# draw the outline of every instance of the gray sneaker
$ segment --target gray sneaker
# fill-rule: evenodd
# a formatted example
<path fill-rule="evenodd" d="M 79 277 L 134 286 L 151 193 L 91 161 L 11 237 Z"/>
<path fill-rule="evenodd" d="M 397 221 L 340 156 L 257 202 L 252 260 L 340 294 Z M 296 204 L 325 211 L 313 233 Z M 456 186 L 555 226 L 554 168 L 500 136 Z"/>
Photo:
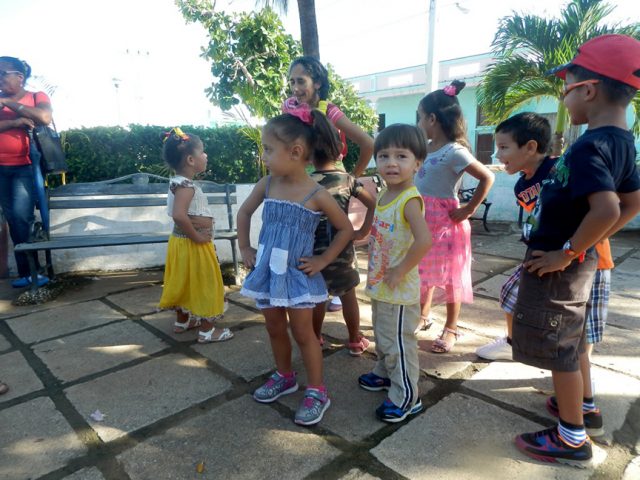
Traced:
<path fill-rule="evenodd" d="M 295 423 L 302 425 L 313 425 L 319 423 L 323 417 L 324 413 L 330 405 L 330 400 L 325 392 L 321 392 L 315 389 L 306 389 L 304 398 L 297 411 L 295 417 Z"/>
<path fill-rule="evenodd" d="M 298 386 L 295 375 L 289 378 L 282 376 L 276 371 L 267 381 L 264 385 L 255 390 L 253 397 L 256 401 L 263 403 L 270 403 L 276 400 L 281 396 L 292 393 L 298 390 Z"/>

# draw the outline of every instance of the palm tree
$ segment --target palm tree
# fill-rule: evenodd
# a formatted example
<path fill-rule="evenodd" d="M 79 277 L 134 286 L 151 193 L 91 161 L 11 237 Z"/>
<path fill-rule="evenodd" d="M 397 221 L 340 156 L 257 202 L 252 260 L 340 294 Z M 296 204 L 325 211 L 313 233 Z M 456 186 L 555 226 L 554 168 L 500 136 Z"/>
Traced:
<path fill-rule="evenodd" d="M 315 0 L 297 0 L 301 33 L 303 51 L 306 56 L 310 56 L 320 60 L 319 45 L 316 16 L 315 11 Z M 286 12 L 288 8 L 288 0 L 256 0 L 256 5 L 261 5 L 264 7 L 277 8 L 282 11 Z"/>
<path fill-rule="evenodd" d="M 571 0 L 562 10 L 559 18 L 548 19 L 532 15 L 522 15 L 515 12 L 511 16 L 502 18 L 491 47 L 497 61 L 488 67 L 478 90 L 478 102 L 483 113 L 491 123 L 498 123 L 532 100 L 547 96 L 558 99 L 556 128 L 553 141 L 552 154 L 561 154 L 568 117 L 567 111 L 562 101 L 562 82 L 558 77 L 545 75 L 551 68 L 571 61 L 580 45 L 591 38 L 609 33 L 625 34 L 640 39 L 640 23 L 623 26 L 619 24 L 605 25 L 602 21 L 616 8 L 601 0 Z M 635 116 L 633 130 L 635 134 L 640 133 L 640 96 L 636 95 L 633 101 Z"/>

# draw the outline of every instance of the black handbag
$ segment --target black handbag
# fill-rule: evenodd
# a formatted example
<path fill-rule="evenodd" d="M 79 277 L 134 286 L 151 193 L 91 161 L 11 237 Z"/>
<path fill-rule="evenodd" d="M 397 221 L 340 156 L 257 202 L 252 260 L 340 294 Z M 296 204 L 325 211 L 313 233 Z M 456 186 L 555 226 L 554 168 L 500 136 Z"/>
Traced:
<path fill-rule="evenodd" d="M 66 163 L 65 156 L 61 141 L 61 138 L 56 129 L 55 124 L 52 119 L 53 128 L 46 126 L 36 126 L 33 130 L 33 135 L 37 147 L 41 155 L 41 168 L 44 174 L 54 174 L 66 172 L 68 168 Z M 35 94 L 34 96 L 34 104 L 35 102 Z"/>

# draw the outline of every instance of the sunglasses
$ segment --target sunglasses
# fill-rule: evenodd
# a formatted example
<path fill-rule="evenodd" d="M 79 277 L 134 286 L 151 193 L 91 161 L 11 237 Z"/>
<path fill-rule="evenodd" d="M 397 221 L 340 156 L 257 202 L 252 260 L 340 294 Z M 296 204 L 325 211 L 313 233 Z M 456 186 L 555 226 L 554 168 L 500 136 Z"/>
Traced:
<path fill-rule="evenodd" d="M 590 80 L 586 80 L 578 82 L 567 84 L 564 85 L 563 90 L 563 96 L 565 96 L 569 94 L 572 90 L 581 86 L 600 83 L 600 80 L 594 79 L 588 79 Z"/>
<path fill-rule="evenodd" d="M 16 74 L 23 75 L 23 73 L 19 71 L 12 70 L 6 71 L 0 70 L 0 77 L 4 77 L 10 74 Z"/>

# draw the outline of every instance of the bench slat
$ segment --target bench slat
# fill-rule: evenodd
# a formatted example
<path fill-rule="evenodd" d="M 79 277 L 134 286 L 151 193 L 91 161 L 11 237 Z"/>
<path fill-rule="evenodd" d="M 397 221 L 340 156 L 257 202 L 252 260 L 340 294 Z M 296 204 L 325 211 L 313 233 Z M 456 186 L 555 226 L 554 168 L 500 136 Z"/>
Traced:
<path fill-rule="evenodd" d="M 104 208 L 136 207 L 159 206 L 166 206 L 167 202 L 166 197 L 142 196 L 143 197 L 125 198 L 83 199 L 74 198 L 66 199 L 50 198 L 49 205 L 49 210 L 60 209 L 81 209 Z M 213 197 L 209 196 L 207 201 L 211 205 L 227 205 L 227 197 L 221 196 Z M 237 197 L 233 195 L 229 197 L 229 203 L 233 204 L 237 204 Z"/>
<path fill-rule="evenodd" d="M 144 234 L 122 234 L 92 235 L 60 237 L 47 241 L 17 244 L 14 251 L 21 252 L 43 250 L 52 250 L 77 248 L 101 247 L 161 243 L 167 243 L 169 238 L 169 233 L 146 233 Z M 217 232 L 215 236 L 214 240 L 230 240 L 238 238 L 236 232 Z"/>
<path fill-rule="evenodd" d="M 62 185 L 50 190 L 50 197 L 55 197 L 109 195 L 133 195 L 166 194 L 168 191 L 168 182 L 162 183 L 151 183 L 142 185 L 134 184 L 114 184 L 97 182 L 95 183 L 79 183 Z M 223 194 L 227 193 L 227 186 L 218 184 L 211 182 L 197 182 L 202 189 L 204 193 Z M 236 185 L 229 185 L 229 193 L 236 193 Z"/>

